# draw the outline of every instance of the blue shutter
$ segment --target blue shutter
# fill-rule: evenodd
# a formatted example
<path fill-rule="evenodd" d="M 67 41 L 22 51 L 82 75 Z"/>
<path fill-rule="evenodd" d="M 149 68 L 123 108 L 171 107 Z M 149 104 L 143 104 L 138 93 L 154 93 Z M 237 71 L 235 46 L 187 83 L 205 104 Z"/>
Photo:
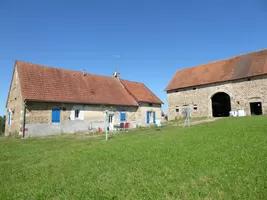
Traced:
<path fill-rule="evenodd" d="M 146 115 L 147 119 L 146 117 L 147 120 L 146 120 L 148 124 L 150 120 L 149 117 L 149 111 L 147 111 L 147 117 Z"/>
<path fill-rule="evenodd" d="M 122 112 L 120 114 L 120 121 L 126 121 L 126 113 Z"/>
<path fill-rule="evenodd" d="M 52 109 L 52 123 L 59 123 L 60 121 L 60 109 Z"/>
<path fill-rule="evenodd" d="M 157 122 L 156 121 L 156 114 L 157 113 L 153 112 L 153 123 Z"/>
<path fill-rule="evenodd" d="M 11 114 L 9 110 L 8 112 L 8 125 L 12 124 L 11 123 Z"/>

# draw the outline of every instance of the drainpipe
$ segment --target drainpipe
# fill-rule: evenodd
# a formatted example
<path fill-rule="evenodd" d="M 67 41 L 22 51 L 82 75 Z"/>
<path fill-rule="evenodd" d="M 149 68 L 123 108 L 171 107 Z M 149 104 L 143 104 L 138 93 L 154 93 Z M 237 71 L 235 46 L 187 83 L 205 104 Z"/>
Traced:
<path fill-rule="evenodd" d="M 25 123 L 26 119 L 25 121 L 26 115 L 26 101 L 24 101 L 24 105 L 23 118 L 22 131 L 22 135 L 24 139 L 25 136 Z"/>

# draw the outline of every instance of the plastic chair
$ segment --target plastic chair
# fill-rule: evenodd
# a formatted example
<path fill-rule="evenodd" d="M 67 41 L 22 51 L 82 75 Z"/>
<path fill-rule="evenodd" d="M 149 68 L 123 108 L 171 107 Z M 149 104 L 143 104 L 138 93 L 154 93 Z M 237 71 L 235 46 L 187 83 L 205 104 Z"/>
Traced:
<path fill-rule="evenodd" d="M 155 120 L 157 130 L 161 130 L 161 128 L 165 125 L 162 125 L 160 120 Z"/>

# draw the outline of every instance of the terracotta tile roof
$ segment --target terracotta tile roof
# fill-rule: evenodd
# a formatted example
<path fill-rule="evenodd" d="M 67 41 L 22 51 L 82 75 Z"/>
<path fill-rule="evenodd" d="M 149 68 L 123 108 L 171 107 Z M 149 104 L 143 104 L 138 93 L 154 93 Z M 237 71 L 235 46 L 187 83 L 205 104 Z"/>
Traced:
<path fill-rule="evenodd" d="M 163 102 L 151 91 L 142 83 L 138 82 L 134 82 L 125 80 L 121 80 L 122 83 L 130 94 L 134 97 L 137 102 L 141 102 L 154 103 L 163 104 Z"/>
<path fill-rule="evenodd" d="M 214 83 L 250 77 L 254 76 L 267 74 L 267 49 L 262 50 L 254 52 L 241 55 L 231 58 L 214 62 L 209 63 L 194 67 L 190 68 L 186 68 L 181 70 L 178 70 L 168 85 L 165 90 L 167 91 L 175 89 L 184 88 L 194 86 Z"/>
<path fill-rule="evenodd" d="M 16 61 L 17 69 L 23 97 L 24 100 L 41 101 L 69 102 L 74 103 L 102 104 L 115 105 L 122 105 L 137 106 L 139 105 L 121 83 L 120 79 L 112 77 L 98 75 L 63 69 L 49 67 L 30 63 L 21 61 Z M 144 86 L 141 90 L 137 90 L 141 93 L 147 94 L 150 90 Z"/>

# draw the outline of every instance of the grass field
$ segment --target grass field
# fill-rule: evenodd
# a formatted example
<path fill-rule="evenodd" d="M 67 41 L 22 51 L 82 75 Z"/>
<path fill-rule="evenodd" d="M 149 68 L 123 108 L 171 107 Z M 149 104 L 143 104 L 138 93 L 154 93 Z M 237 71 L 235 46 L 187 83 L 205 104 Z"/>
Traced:
<path fill-rule="evenodd" d="M 107 143 L 103 138 L 97 139 L 90 139 L 86 137 L 74 136 L 65 136 L 46 138 L 18 139 L 0 138 L 0 199 L 132 199 L 136 200 L 143 199 L 248 199 L 267 199 L 267 117 L 246 117 L 222 119 L 212 123 L 195 126 L 188 128 L 167 127 L 161 131 L 144 131 L 122 134 L 112 137 Z"/>

